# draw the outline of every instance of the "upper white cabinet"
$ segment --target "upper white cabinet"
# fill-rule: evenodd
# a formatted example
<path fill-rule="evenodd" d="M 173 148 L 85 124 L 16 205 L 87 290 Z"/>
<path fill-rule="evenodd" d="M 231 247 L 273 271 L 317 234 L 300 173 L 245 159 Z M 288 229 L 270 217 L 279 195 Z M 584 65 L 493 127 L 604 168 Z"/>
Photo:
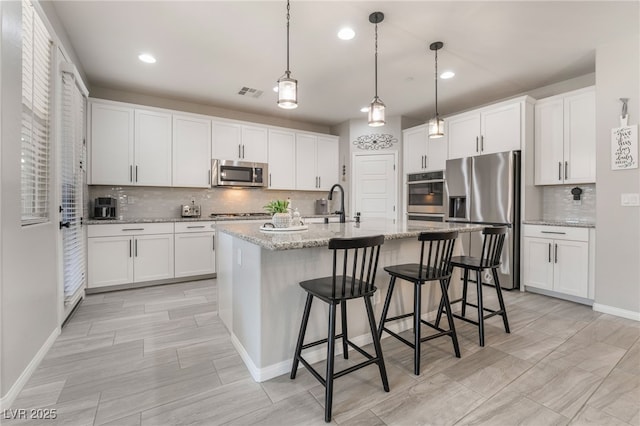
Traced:
<path fill-rule="evenodd" d="M 595 87 L 590 87 L 543 99 L 538 101 L 535 106 L 535 184 L 542 185 L 585 183 L 594 183 L 596 162 L 595 155 L 596 142 L 595 133 Z"/>
<path fill-rule="evenodd" d="M 252 126 L 229 122 L 213 121 L 213 135 L 212 148 L 213 158 L 224 160 L 231 160 L 266 163 L 268 161 L 267 150 L 267 146 L 268 132 L 266 127 Z"/>
<path fill-rule="evenodd" d="M 523 136 L 524 120 L 524 112 L 531 100 L 527 96 L 493 105 L 450 117 L 446 119 L 448 130 L 448 158 L 452 159 L 521 149 Z"/>
<path fill-rule="evenodd" d="M 295 178 L 296 172 L 295 168 L 296 160 L 296 136 L 294 132 L 281 130 L 269 129 L 268 152 L 268 163 L 269 167 L 268 186 L 269 189 L 295 189 Z"/>
<path fill-rule="evenodd" d="M 405 173 L 415 173 L 425 171 L 444 170 L 447 157 L 447 137 L 433 139 L 428 137 L 428 125 L 421 125 L 403 131 L 403 147 L 404 169 Z"/>
<path fill-rule="evenodd" d="M 326 190 L 330 189 L 332 185 L 338 182 L 339 169 L 338 156 L 339 146 L 337 137 L 327 137 L 310 134 L 298 133 L 296 137 L 296 189 L 301 190 Z"/>
<path fill-rule="evenodd" d="M 182 187 L 195 187 L 208 188 L 211 184 L 211 120 L 183 115 L 173 115 L 173 186 Z"/>
<path fill-rule="evenodd" d="M 171 186 L 172 176 L 172 119 L 171 114 L 157 111 L 138 109 L 121 104 L 91 102 L 91 184 L 139 185 L 144 186 Z"/>

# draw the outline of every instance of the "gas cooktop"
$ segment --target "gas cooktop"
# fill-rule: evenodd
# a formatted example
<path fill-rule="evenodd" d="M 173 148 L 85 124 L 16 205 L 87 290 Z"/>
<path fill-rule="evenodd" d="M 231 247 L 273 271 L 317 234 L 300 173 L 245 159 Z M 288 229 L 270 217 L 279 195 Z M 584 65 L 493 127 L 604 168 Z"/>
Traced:
<path fill-rule="evenodd" d="M 212 213 L 211 212 L 210 217 L 215 218 L 238 217 L 266 217 L 270 216 L 266 213 L 260 212 L 258 213 Z"/>

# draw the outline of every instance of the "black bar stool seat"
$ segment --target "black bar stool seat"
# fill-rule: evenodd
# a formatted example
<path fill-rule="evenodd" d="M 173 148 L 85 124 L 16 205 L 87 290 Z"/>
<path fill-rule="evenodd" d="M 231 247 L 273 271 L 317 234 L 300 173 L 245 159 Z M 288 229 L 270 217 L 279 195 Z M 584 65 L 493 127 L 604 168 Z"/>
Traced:
<path fill-rule="evenodd" d="M 451 274 L 450 269 L 450 261 L 456 239 L 458 235 L 458 231 L 447 231 L 443 232 L 423 232 L 417 237 L 421 244 L 419 263 L 413 263 L 387 266 L 383 269 L 391 275 L 389 286 L 383 308 L 381 319 L 378 328 L 380 339 L 384 331 L 414 349 L 414 375 L 420 375 L 420 363 L 421 343 L 442 336 L 447 336 L 451 337 L 456 357 L 461 357 L 454 323 L 449 309 L 445 310 L 449 324 L 449 329 L 444 329 L 421 318 L 421 294 L 422 286 L 428 282 L 439 282 L 442 295 L 441 300 L 441 305 L 449 306 L 448 295 L 446 291 Z M 397 278 L 414 283 L 414 311 L 389 318 L 388 313 Z M 413 327 L 414 331 L 413 342 L 406 339 L 385 326 L 389 322 L 402 319 L 413 316 Z M 421 337 L 421 327 L 424 324 L 439 332 L 425 337 Z"/>
<path fill-rule="evenodd" d="M 325 422 L 331 422 L 333 387 L 333 381 L 337 378 L 369 365 L 378 365 L 384 391 L 389 392 L 388 380 L 373 311 L 372 298 L 376 290 L 375 283 L 380 247 L 384 242 L 384 235 L 352 238 L 334 238 L 329 241 L 329 249 L 333 251 L 333 272 L 331 276 L 301 281 L 300 285 L 307 293 L 307 297 L 295 351 L 290 378 L 295 379 L 299 363 L 303 364 L 310 372 L 325 388 Z M 347 300 L 363 298 L 375 352 L 374 356 L 348 340 Z M 329 304 L 328 338 L 304 344 L 304 340 L 312 304 L 315 297 Z M 348 359 L 348 350 L 350 346 L 364 356 L 366 360 L 338 372 L 334 372 L 335 339 L 342 339 L 344 359 Z M 302 356 L 302 350 L 319 345 L 327 343 L 326 371 L 324 377 L 309 364 Z M 336 309 L 339 304 L 341 308 L 341 334 L 336 334 Z"/>
<path fill-rule="evenodd" d="M 507 230 L 507 226 L 485 227 L 482 232 L 484 237 L 481 256 L 479 258 L 470 256 L 457 256 L 451 258 L 451 268 L 458 267 L 464 269 L 463 280 L 463 293 L 461 298 L 450 301 L 450 304 L 462 303 L 461 314 L 452 313 L 453 317 L 478 326 L 479 340 L 480 346 L 484 346 L 484 320 L 497 315 L 502 316 L 505 332 L 510 333 L 506 309 L 504 302 L 497 271 L 501 264 L 500 259 Z M 491 269 L 500 308 L 496 310 L 484 307 L 482 281 L 482 272 L 486 269 Z M 477 304 L 470 303 L 467 299 L 467 292 L 469 277 L 469 271 L 476 271 Z M 466 317 L 466 306 L 475 307 L 478 312 L 477 321 Z M 449 309 L 440 302 L 436 324 L 440 321 L 443 311 Z"/>

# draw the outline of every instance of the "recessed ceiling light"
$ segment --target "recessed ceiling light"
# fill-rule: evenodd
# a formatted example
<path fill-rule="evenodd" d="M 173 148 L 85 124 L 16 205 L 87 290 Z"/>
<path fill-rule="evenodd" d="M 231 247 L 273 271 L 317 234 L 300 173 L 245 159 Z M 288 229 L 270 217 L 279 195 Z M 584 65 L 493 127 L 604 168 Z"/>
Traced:
<path fill-rule="evenodd" d="M 360 110 L 360 112 L 367 112 L 369 111 L 369 107 L 362 107 Z"/>
<path fill-rule="evenodd" d="M 138 55 L 139 60 L 140 60 L 143 62 L 151 64 L 156 63 L 156 60 L 151 54 L 145 53 Z"/>
<path fill-rule="evenodd" d="M 355 34 L 354 30 L 348 27 L 346 27 L 341 29 L 338 33 L 338 37 L 342 40 L 350 40 L 354 38 Z"/>
<path fill-rule="evenodd" d="M 451 71 L 444 71 L 440 76 L 440 78 L 445 79 L 449 79 L 455 76 L 455 73 Z"/>

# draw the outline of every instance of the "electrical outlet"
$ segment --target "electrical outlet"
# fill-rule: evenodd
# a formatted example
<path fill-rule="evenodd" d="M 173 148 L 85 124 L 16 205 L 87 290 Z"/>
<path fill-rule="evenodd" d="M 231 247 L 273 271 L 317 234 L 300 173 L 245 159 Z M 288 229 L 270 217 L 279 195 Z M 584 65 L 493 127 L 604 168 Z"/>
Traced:
<path fill-rule="evenodd" d="M 640 206 L 640 194 L 636 193 L 622 193 L 621 196 L 621 206 Z"/>
<path fill-rule="evenodd" d="M 582 205 L 582 200 L 573 200 L 573 205 Z"/>

